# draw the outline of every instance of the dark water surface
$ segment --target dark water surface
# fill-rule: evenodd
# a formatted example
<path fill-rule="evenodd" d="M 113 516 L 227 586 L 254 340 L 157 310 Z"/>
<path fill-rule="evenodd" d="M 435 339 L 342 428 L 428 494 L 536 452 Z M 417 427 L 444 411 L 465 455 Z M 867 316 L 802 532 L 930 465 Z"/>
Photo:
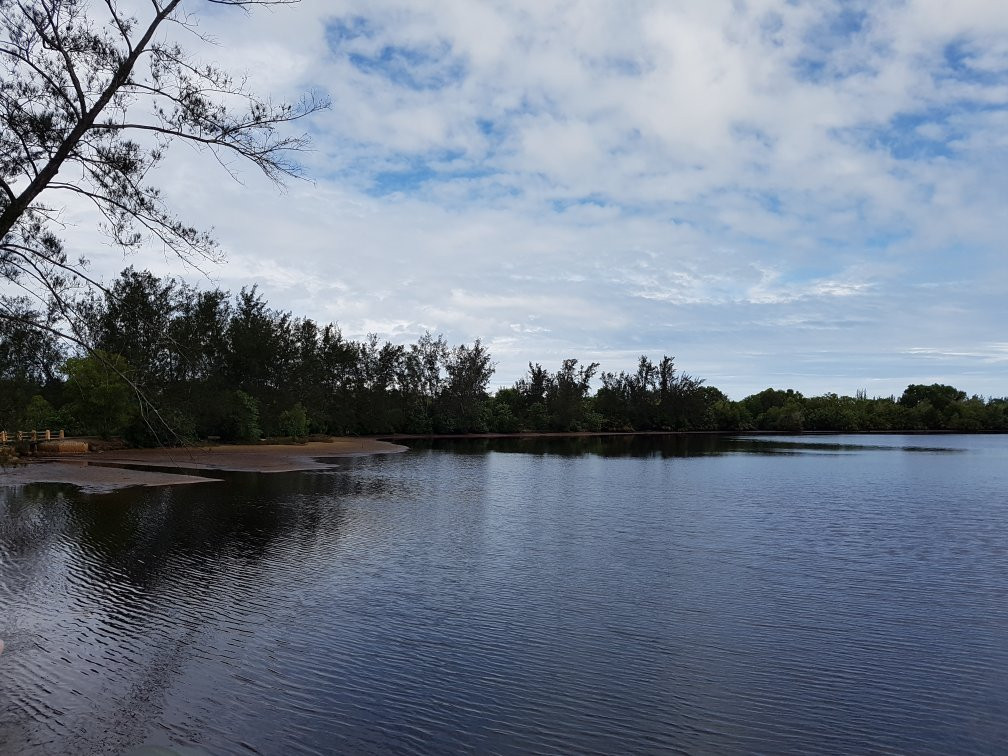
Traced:
<path fill-rule="evenodd" d="M 706 753 L 995 753 L 1008 751 L 1008 444 L 1006 436 L 837 436 L 769 439 L 610 439 L 449 443 L 392 456 L 344 460 L 332 471 L 291 474 L 230 474 L 223 483 L 89 495 L 55 484 L 0 490 L 0 667 L 0 753 L 118 754 L 152 744 L 212 753 L 451 753 L 455 752 Z"/>

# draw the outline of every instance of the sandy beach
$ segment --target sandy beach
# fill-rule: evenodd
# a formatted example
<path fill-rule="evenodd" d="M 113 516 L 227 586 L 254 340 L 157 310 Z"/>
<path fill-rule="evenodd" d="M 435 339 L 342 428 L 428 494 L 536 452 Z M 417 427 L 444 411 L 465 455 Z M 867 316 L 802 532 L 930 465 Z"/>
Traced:
<path fill-rule="evenodd" d="M 103 492 L 131 486 L 151 486 L 219 482 L 212 477 L 131 469 L 135 466 L 205 471 L 260 472 L 286 472 L 327 469 L 327 458 L 404 452 L 408 447 L 367 438 L 339 438 L 332 441 L 285 445 L 227 445 L 207 447 L 120 450 L 90 453 L 74 458 L 34 458 L 22 466 L 0 470 L 0 485 L 11 486 L 47 482 L 75 484 L 87 492 Z"/>

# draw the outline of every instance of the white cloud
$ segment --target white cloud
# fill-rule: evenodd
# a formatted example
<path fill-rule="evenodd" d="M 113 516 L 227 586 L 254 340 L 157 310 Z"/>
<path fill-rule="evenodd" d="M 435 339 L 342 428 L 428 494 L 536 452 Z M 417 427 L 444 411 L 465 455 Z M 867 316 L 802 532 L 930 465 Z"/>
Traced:
<path fill-rule="evenodd" d="M 231 258 L 212 275 L 231 289 L 257 282 L 275 306 L 341 323 L 350 336 L 374 330 L 397 340 L 440 329 L 453 342 L 481 337 L 498 352 L 500 382 L 515 380 L 528 361 L 601 358 L 607 369 L 630 368 L 637 350 L 677 354 L 681 366 L 736 395 L 790 379 L 802 390 L 853 391 L 868 384 L 887 394 L 924 375 L 910 344 L 946 344 L 945 380 L 984 393 L 1007 393 L 997 360 L 986 374 L 965 357 L 998 340 L 1006 288 L 1003 235 L 1008 204 L 1008 16 L 999 2 L 792 3 L 765 1 L 695 3 L 431 2 L 340 0 L 238 14 L 216 10 L 200 22 L 221 44 L 199 50 L 281 98 L 317 85 L 330 93 L 334 108 L 311 122 L 316 151 L 305 158 L 316 184 L 298 184 L 281 196 L 246 168 L 237 186 L 206 160 L 178 150 L 160 177 L 185 218 L 215 227 Z M 101 269 L 112 273 L 123 260 L 102 255 L 95 239 L 80 234 Z"/>

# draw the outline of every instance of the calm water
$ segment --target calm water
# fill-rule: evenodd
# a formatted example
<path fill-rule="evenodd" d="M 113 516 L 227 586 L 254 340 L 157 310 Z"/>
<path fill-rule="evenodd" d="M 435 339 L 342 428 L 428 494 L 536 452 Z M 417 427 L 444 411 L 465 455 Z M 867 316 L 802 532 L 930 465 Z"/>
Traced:
<path fill-rule="evenodd" d="M 272 475 L 234 474 L 217 484 L 87 495 L 57 485 L 0 489 L 0 664 L 0 753 L 131 753 L 145 744 L 214 753 L 450 753 L 455 752 L 624 753 L 875 752 L 994 753 L 1008 750 L 1008 444 L 1006 436 L 834 437 L 769 439 L 633 439 L 445 444 L 394 456 L 344 460 L 331 472 Z"/>

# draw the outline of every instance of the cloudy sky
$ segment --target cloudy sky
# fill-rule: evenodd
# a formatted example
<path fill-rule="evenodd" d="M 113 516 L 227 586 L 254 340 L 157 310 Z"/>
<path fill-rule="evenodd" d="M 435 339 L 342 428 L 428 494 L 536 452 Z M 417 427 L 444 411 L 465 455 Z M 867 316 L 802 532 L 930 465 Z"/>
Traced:
<path fill-rule="evenodd" d="M 247 167 L 235 183 L 206 156 L 176 151 L 160 173 L 172 202 L 185 219 L 214 228 L 229 257 L 201 282 L 233 289 L 256 282 L 274 306 L 340 324 L 350 337 L 372 332 L 395 341 L 411 341 L 428 329 L 455 343 L 483 338 L 499 363 L 494 384 L 511 384 L 531 359 L 554 368 L 568 355 L 615 370 L 632 367 L 637 355 L 675 355 L 679 367 L 738 398 L 771 385 L 811 392 L 899 394 L 908 382 L 948 382 L 979 394 L 1008 395 L 1008 249 L 1008 16 L 1002 0 L 802 1 L 749 0 L 689 2 L 303 0 L 300 4 L 250 14 L 198 3 L 201 28 L 219 42 L 199 53 L 251 78 L 258 90 L 284 100 L 312 88 L 330 97 L 333 107 L 307 123 L 315 149 L 302 160 L 312 181 L 291 183 L 282 194 Z M 127 262 L 200 282 L 199 276 L 154 252 Z M 113 274 L 125 261 L 96 247 L 90 254 L 99 270 Z"/>

